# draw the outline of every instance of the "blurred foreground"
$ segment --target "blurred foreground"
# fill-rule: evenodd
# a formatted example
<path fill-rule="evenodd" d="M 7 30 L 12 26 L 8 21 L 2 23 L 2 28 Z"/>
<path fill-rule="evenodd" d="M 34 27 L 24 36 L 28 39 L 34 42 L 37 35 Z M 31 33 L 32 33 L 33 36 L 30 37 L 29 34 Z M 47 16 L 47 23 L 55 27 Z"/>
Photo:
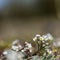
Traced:
<path fill-rule="evenodd" d="M 24 44 L 21 40 L 16 40 L 12 42 L 11 47 L 12 48 L 6 49 L 0 54 L 0 60 L 59 60 L 60 58 L 60 54 L 59 54 L 57 49 L 54 48 L 56 47 L 53 43 L 53 38 L 51 34 L 49 33 L 47 34 L 45 34 L 41 36 L 42 35 L 38 34 L 33 38 L 33 40 L 35 44 L 35 46 L 31 46 L 33 45 L 29 42 L 26 42 L 25 40 Z"/>

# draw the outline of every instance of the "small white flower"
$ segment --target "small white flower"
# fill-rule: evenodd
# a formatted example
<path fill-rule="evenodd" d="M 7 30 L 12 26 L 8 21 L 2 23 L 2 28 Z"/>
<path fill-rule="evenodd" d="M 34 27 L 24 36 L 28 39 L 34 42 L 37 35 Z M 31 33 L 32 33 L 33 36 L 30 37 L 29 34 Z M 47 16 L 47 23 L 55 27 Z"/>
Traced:
<path fill-rule="evenodd" d="M 42 37 L 40 37 L 40 40 L 43 41 L 45 39 Z"/>
<path fill-rule="evenodd" d="M 51 34 L 49 33 L 48 34 L 41 36 L 45 39 L 44 40 L 48 41 L 46 40 L 53 40 L 53 38 Z"/>
<path fill-rule="evenodd" d="M 48 49 L 47 50 L 48 54 L 52 54 L 52 51 Z"/>
<path fill-rule="evenodd" d="M 53 38 L 51 34 L 49 33 L 48 32 L 47 36 L 49 40 L 53 40 Z"/>
<path fill-rule="evenodd" d="M 24 50 L 21 50 L 21 52 L 24 52 Z"/>
<path fill-rule="evenodd" d="M 47 53 L 52 54 L 52 51 L 50 51 Z"/>
<path fill-rule="evenodd" d="M 42 43 L 45 43 L 45 41 L 42 41 Z"/>
<path fill-rule="evenodd" d="M 22 46 L 21 45 L 18 46 L 21 50 Z"/>
<path fill-rule="evenodd" d="M 32 48 L 32 47 L 31 43 L 25 42 L 25 43 L 28 48 Z"/>
<path fill-rule="evenodd" d="M 24 51 L 26 51 L 28 49 L 31 53 L 32 51 L 32 47 L 31 43 L 25 42 L 26 46 L 25 44 L 26 48 L 25 46 Z"/>
<path fill-rule="evenodd" d="M 36 36 L 34 39 L 33 37 L 33 41 L 36 41 L 37 40 Z"/>
<path fill-rule="evenodd" d="M 17 46 L 12 46 L 12 49 L 16 51 L 20 50 L 19 49 L 19 47 Z"/>
<path fill-rule="evenodd" d="M 46 52 L 42 55 L 45 56 L 46 56 Z"/>
<path fill-rule="evenodd" d="M 6 55 L 7 55 L 7 51 L 4 51 L 3 54 Z"/>
<path fill-rule="evenodd" d="M 49 43 L 46 43 L 46 45 L 49 45 Z"/>
<path fill-rule="evenodd" d="M 45 47 L 45 44 L 41 45 L 44 47 Z"/>
<path fill-rule="evenodd" d="M 45 35 L 41 36 L 43 37 L 46 42 L 48 39 L 49 38 Z"/>
<path fill-rule="evenodd" d="M 40 37 L 40 34 L 37 34 L 36 37 Z"/>
<path fill-rule="evenodd" d="M 40 39 L 40 35 L 39 34 L 35 34 L 37 35 L 33 38 L 33 41 L 37 41 L 35 40 Z"/>
<path fill-rule="evenodd" d="M 24 46 L 18 45 L 18 49 L 21 50 L 23 47 Z"/>

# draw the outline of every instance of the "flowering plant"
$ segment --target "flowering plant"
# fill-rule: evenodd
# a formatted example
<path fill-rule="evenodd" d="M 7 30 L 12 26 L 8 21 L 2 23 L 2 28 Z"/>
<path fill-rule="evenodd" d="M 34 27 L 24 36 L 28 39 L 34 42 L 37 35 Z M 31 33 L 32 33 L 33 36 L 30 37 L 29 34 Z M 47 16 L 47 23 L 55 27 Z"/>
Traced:
<path fill-rule="evenodd" d="M 54 53 L 53 52 L 51 46 L 52 41 L 53 43 L 53 38 L 51 34 L 49 32 L 48 34 L 42 35 L 42 36 L 38 34 L 32 39 L 34 40 L 32 41 L 37 42 L 38 52 L 41 58 L 42 55 L 42 60 L 56 60 L 55 57 Z"/>
<path fill-rule="evenodd" d="M 18 40 L 13 41 L 13 43 L 12 43 L 12 48 L 3 52 L 3 55 L 1 55 L 0 60 L 5 60 L 6 59 L 6 60 L 15 60 L 16 58 L 17 60 L 58 60 L 59 57 L 60 57 L 59 55 L 56 54 L 56 52 L 57 50 L 55 49 L 53 50 L 53 49 L 51 45 L 52 42 L 53 42 L 54 39 L 53 39 L 53 36 L 50 33 L 41 36 L 40 34 L 37 34 L 33 39 L 34 42 L 36 42 L 38 48 L 36 52 L 33 53 L 34 49 L 33 49 L 34 48 L 30 42 L 25 42 L 23 45 L 20 44 L 21 42 Z M 13 56 L 13 57 L 10 57 L 10 56 Z M 13 58 L 14 57 L 14 58 Z M 8 58 L 8 59 L 7 58 Z M 18 58 L 18 59 L 17 58 Z M 60 60 L 60 59 L 59 60 Z"/>

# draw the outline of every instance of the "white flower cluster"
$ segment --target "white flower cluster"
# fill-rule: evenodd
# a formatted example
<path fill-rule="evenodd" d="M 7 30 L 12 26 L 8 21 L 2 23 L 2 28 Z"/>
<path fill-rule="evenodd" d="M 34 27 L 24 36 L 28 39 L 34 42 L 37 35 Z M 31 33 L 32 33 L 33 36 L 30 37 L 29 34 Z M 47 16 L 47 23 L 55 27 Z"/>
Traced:
<path fill-rule="evenodd" d="M 45 39 L 43 40 L 53 40 L 53 38 L 51 34 L 49 33 L 48 34 L 41 36 Z"/>
<path fill-rule="evenodd" d="M 19 40 L 14 40 L 16 41 L 13 41 L 12 45 L 12 49 L 16 51 L 18 51 L 22 49 L 23 48 L 21 44 L 20 45 Z"/>
<path fill-rule="evenodd" d="M 11 49 L 9 51 L 5 51 L 3 52 L 3 55 L 5 55 L 6 56 L 6 58 L 9 58 L 8 60 L 10 59 L 10 60 L 13 60 L 13 57 L 14 57 L 14 60 L 15 60 L 15 58 L 17 58 L 17 54 L 20 60 L 20 56 L 23 59 L 23 57 L 28 56 L 28 57 L 32 57 L 33 60 L 35 60 L 35 59 L 33 59 L 33 57 L 36 58 L 32 55 L 33 54 L 33 47 L 32 47 L 32 44 L 28 42 L 25 42 L 23 45 L 22 44 L 20 44 L 21 42 L 18 40 L 13 41 Z M 40 34 L 37 34 L 33 39 L 34 42 L 37 42 L 38 45 L 37 46 L 38 46 L 38 50 L 39 52 L 36 52 L 36 56 L 40 57 L 41 56 L 43 57 L 43 56 L 49 56 L 49 55 L 53 55 L 53 52 L 52 49 L 49 48 L 49 45 L 50 45 L 50 41 L 53 41 L 53 38 L 52 35 L 50 33 L 41 36 Z M 12 56 L 11 59 L 10 59 L 10 56 Z M 9 54 L 10 52 L 11 54 Z M 41 54 L 40 56 L 39 54 Z M 19 54 L 19 53 L 21 53 Z M 38 54 L 38 53 L 40 53 Z M 8 56 L 8 55 L 10 55 Z M 38 60 L 38 58 L 37 59 Z M 40 60 L 40 58 L 39 59 Z M 11 55 L 12 54 L 12 55 Z M 20 54 L 21 54 L 21 55 Z M 16 56 L 15 56 L 16 55 Z M 33 56 L 33 57 L 32 57 Z"/>
<path fill-rule="evenodd" d="M 37 43 L 40 48 L 39 50 L 43 48 L 46 50 L 43 50 L 49 54 L 52 54 L 52 50 L 49 49 L 50 43 L 52 40 L 53 42 L 53 38 L 51 34 L 49 32 L 48 34 L 42 35 L 42 36 L 38 34 L 33 38 L 33 41 L 37 41 Z M 39 42 L 40 42 L 40 43 L 39 44 Z M 45 54 L 44 53 L 44 55 L 45 55 Z"/>
<path fill-rule="evenodd" d="M 41 36 L 38 34 L 33 38 L 33 41 L 37 41 L 35 40 L 40 39 Z"/>
<path fill-rule="evenodd" d="M 32 52 L 32 47 L 31 43 L 25 42 L 25 46 L 23 50 L 20 51 L 24 52 L 27 51 L 28 49 L 31 54 Z"/>
<path fill-rule="evenodd" d="M 49 33 L 45 35 L 40 36 L 42 35 L 38 34 L 33 38 L 33 41 L 36 41 L 38 39 L 41 41 L 45 40 L 43 41 L 52 40 L 53 40 L 53 38 L 51 34 Z"/>

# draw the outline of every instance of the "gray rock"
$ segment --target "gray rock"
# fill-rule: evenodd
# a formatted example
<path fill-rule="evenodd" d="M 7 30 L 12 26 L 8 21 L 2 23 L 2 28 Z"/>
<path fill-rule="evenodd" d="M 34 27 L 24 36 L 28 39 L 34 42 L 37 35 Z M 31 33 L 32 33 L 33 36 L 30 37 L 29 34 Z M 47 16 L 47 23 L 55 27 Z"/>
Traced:
<path fill-rule="evenodd" d="M 22 52 L 18 52 L 11 50 L 6 50 L 7 54 L 5 55 L 6 59 L 7 60 L 23 60 L 24 55 L 25 56 Z"/>
<path fill-rule="evenodd" d="M 40 58 L 37 54 L 36 56 L 32 56 L 32 59 L 30 60 L 40 60 Z"/>

